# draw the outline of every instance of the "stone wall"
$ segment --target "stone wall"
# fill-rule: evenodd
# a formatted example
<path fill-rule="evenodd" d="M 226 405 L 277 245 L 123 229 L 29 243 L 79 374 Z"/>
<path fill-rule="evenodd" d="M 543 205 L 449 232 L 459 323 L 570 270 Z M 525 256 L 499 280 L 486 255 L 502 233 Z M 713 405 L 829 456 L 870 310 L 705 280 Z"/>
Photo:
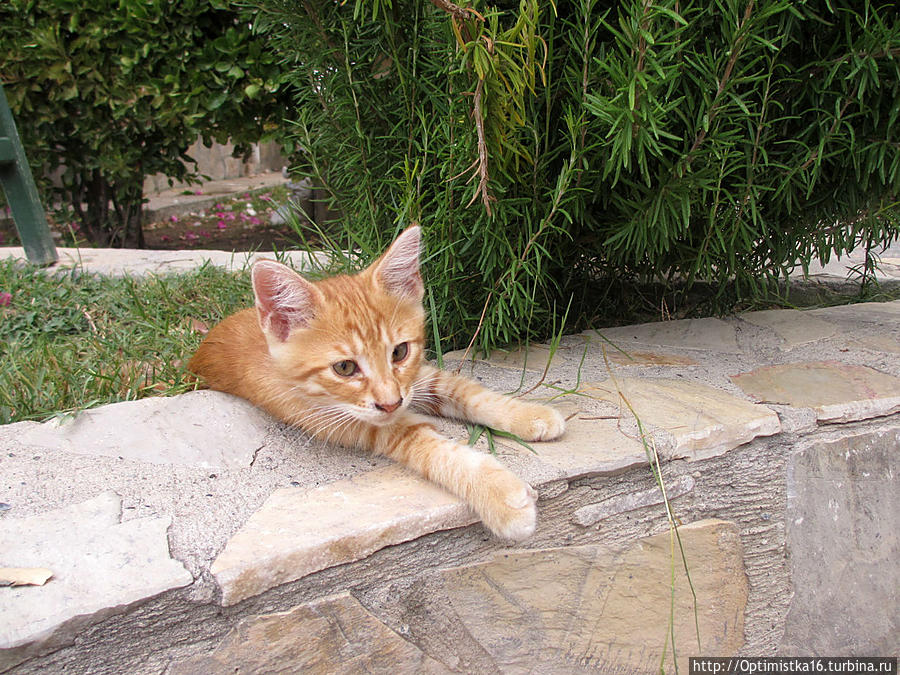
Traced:
<path fill-rule="evenodd" d="M 568 418 L 564 439 L 527 448 L 500 439 L 497 456 L 539 490 L 539 530 L 517 547 L 490 537 L 462 502 L 385 460 L 312 442 L 228 396 L 211 391 L 126 403 L 83 413 L 74 423 L 21 423 L 0 429 L 0 460 L 9 512 L 0 519 L 1 565 L 52 567 L 58 576 L 44 586 L 0 589 L 0 667 L 19 673 L 252 673 L 275 672 L 638 673 L 687 672 L 687 657 L 699 655 L 894 655 L 900 627 L 900 528 L 900 360 L 900 301 L 798 312 L 794 310 L 623 327 L 565 337 L 541 381 L 551 350 L 542 344 L 494 356 L 490 361 L 460 364 L 460 354 L 445 354 L 447 367 L 458 365 L 501 392 L 538 386 Z M 662 491 L 650 467 L 656 456 L 678 534 L 672 529 Z M 464 428 L 441 421 L 442 432 L 465 438 Z M 634 415 L 649 433 L 642 441 Z"/>
<path fill-rule="evenodd" d="M 287 160 L 282 156 L 276 143 L 261 143 L 253 144 L 250 156 L 246 159 L 233 156 L 234 145 L 230 143 L 223 144 L 215 143 L 210 147 L 205 147 L 200 139 L 188 149 L 187 154 L 198 162 L 197 171 L 210 180 L 224 180 L 256 175 L 270 171 L 279 171 L 287 165 Z M 163 173 L 146 177 L 144 185 L 145 196 L 170 189 L 169 180 Z M 176 181 L 171 187 L 188 187 L 184 184 Z M 190 170 L 195 167 L 189 165 Z"/>

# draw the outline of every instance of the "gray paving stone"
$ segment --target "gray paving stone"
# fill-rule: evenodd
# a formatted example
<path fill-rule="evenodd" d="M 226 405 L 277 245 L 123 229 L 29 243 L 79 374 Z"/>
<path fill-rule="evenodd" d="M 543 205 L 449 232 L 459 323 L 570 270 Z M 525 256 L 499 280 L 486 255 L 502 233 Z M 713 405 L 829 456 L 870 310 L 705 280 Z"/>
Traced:
<path fill-rule="evenodd" d="M 706 350 L 729 353 L 739 353 L 734 324 L 715 318 L 699 318 L 650 323 L 588 331 L 581 333 L 598 344 L 608 341 L 628 353 L 634 344 L 660 346 L 691 350 Z"/>
<path fill-rule="evenodd" d="M 311 489 L 287 488 L 276 490 L 229 541 L 209 569 L 221 589 L 223 605 L 232 605 L 276 586 L 299 579 L 315 571 L 360 559 L 381 548 L 413 539 L 431 532 L 468 525 L 478 520 L 463 502 L 435 485 L 398 466 L 389 466 L 348 479 Z"/>
<path fill-rule="evenodd" d="M 222 641 L 212 653 L 172 664 L 167 671 L 170 675 L 194 675 L 205 673 L 449 673 L 448 669 L 396 634 L 370 613 L 347 592 L 305 604 L 284 612 L 249 617 L 241 621 Z"/>
<path fill-rule="evenodd" d="M 12 666 L 33 655 L 71 642 L 84 627 L 156 595 L 192 583 L 192 577 L 180 562 L 170 558 L 166 532 L 170 522 L 168 518 L 144 518 L 120 522 L 120 498 L 114 493 L 103 493 L 88 501 L 61 509 L 19 519 L 0 519 L 0 565 L 20 567 L 46 567 L 54 574 L 44 586 L 0 588 L 0 670 Z"/>
<path fill-rule="evenodd" d="M 57 418 L 44 423 L 20 423 L 7 428 L 4 433 L 12 433 L 23 446 L 126 459 L 159 464 L 177 464 L 210 468 L 237 468 L 249 466 L 256 450 L 262 447 L 271 418 L 244 400 L 220 392 L 202 390 L 171 397 L 155 397 L 107 405 L 84 411 L 73 417 Z"/>
<path fill-rule="evenodd" d="M 802 311 L 790 309 L 778 309 L 750 312 L 739 315 L 741 319 L 755 325 L 772 330 L 782 341 L 782 347 L 787 349 L 829 338 L 835 335 L 837 331 L 833 324 Z"/>
<path fill-rule="evenodd" d="M 616 546 L 588 545 L 538 550 L 498 552 L 489 562 L 444 570 L 444 585 L 454 611 L 469 631 L 494 660 L 500 672 L 620 673 L 659 672 L 662 654 L 667 644 L 667 629 L 672 619 L 680 671 L 687 672 L 687 655 L 734 655 L 744 642 L 744 611 L 749 593 L 738 527 L 734 523 L 709 519 L 678 528 L 697 597 L 697 614 L 701 643 L 698 650 L 692 596 L 677 552 L 673 561 L 671 536 L 666 532 Z M 664 670 L 673 672 L 671 650 Z M 675 565 L 674 598 L 671 565 Z"/>
<path fill-rule="evenodd" d="M 864 366 L 852 365 L 831 361 L 819 361 L 766 366 L 730 377 L 744 392 L 760 401 L 812 408 L 820 422 L 843 422 L 854 421 L 891 414 L 900 410 L 900 378 Z"/>
<path fill-rule="evenodd" d="M 695 460 L 722 454 L 757 437 L 774 435 L 781 431 L 781 425 L 777 415 L 770 409 L 738 398 L 717 388 L 685 380 L 638 378 L 620 378 L 599 383 L 585 383 L 580 390 L 583 394 L 619 405 L 622 418 L 629 420 L 636 414 L 646 429 L 648 425 L 666 430 L 675 439 L 671 457 L 684 457 Z"/>
<path fill-rule="evenodd" d="M 827 320 L 838 320 L 849 323 L 859 323 L 863 324 L 878 323 L 887 323 L 896 327 L 900 327 L 900 299 L 888 302 L 871 302 L 836 306 L 817 309 L 807 311 L 808 314 Z"/>
<path fill-rule="evenodd" d="M 581 507 L 573 512 L 572 518 L 573 522 L 586 527 L 594 525 L 609 517 L 648 506 L 660 504 L 664 502 L 663 492 L 658 486 L 653 489 L 621 495 Z M 665 497 L 671 501 L 691 491 L 694 486 L 694 479 L 690 476 L 685 475 L 665 485 L 666 492 Z"/>
<path fill-rule="evenodd" d="M 779 652 L 786 654 L 832 655 L 837 654 L 896 655 L 900 625 L 900 539 L 897 526 L 900 502 L 900 427 L 896 424 L 886 429 L 849 434 L 826 442 L 807 443 L 789 458 L 787 481 L 786 546 L 791 567 L 793 593 Z"/>

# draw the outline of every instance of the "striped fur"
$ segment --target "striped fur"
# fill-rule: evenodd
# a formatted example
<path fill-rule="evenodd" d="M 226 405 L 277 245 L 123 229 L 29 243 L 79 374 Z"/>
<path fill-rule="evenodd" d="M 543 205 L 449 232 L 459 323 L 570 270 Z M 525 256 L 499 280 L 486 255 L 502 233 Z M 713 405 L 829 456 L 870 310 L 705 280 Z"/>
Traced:
<path fill-rule="evenodd" d="M 392 458 L 464 499 L 492 532 L 505 539 L 520 540 L 533 534 L 536 519 L 535 494 L 531 487 L 490 456 L 438 435 L 425 413 L 466 420 L 513 433 L 529 441 L 551 440 L 564 432 L 563 418 L 552 408 L 503 396 L 463 377 L 439 370 L 423 362 L 424 332 L 423 289 L 418 265 L 419 227 L 406 229 L 379 260 L 359 274 L 310 282 L 278 263 L 266 261 L 254 265 L 253 278 L 256 307 L 233 314 L 212 329 L 187 366 L 212 388 L 241 396 L 278 418 L 324 441 L 360 447 Z"/>

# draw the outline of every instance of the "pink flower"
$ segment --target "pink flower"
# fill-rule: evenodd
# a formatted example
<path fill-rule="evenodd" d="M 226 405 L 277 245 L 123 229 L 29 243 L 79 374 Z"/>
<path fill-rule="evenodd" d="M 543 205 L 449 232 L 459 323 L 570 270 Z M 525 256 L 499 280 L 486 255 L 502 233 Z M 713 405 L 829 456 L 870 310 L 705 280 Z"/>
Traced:
<path fill-rule="evenodd" d="M 200 236 L 201 236 L 205 238 L 209 238 L 210 236 L 209 232 L 205 231 L 206 230 L 202 230 L 199 232 Z"/>
<path fill-rule="evenodd" d="M 270 201 L 271 199 L 271 195 L 270 193 L 266 193 L 262 195 L 261 194 L 259 198 L 264 201 Z"/>
<path fill-rule="evenodd" d="M 178 222 L 178 218 L 176 214 L 175 216 L 174 214 L 170 216 L 170 221 L 174 223 Z"/>
<path fill-rule="evenodd" d="M 241 212 L 239 215 L 241 221 L 246 222 L 250 220 L 250 216 L 249 216 L 245 213 Z"/>
<path fill-rule="evenodd" d="M 199 239 L 197 235 L 191 232 L 189 232 L 184 235 L 185 240 L 192 241 Z"/>
<path fill-rule="evenodd" d="M 225 217 L 226 215 L 226 213 L 220 210 L 215 213 L 215 217 L 220 218 L 220 219 Z"/>
<path fill-rule="evenodd" d="M 251 197 L 249 193 L 244 193 L 246 194 L 242 195 L 242 199 L 250 199 L 250 197 Z"/>
<path fill-rule="evenodd" d="M 217 228 L 221 230 L 226 229 L 227 225 L 226 224 L 223 220 L 219 220 L 217 223 Z"/>
<path fill-rule="evenodd" d="M 6 307 L 11 305 L 12 301 L 12 295 L 7 292 L 0 292 L 0 306 Z"/>
<path fill-rule="evenodd" d="M 257 217 L 256 218 L 255 216 L 250 218 L 250 222 L 254 225 L 260 225 L 262 221 Z"/>
<path fill-rule="evenodd" d="M 225 218 L 230 221 L 234 221 L 236 219 L 236 215 L 232 212 L 228 212 L 230 213 L 225 214 Z"/>
<path fill-rule="evenodd" d="M 202 190 L 198 189 L 199 190 L 195 190 L 194 193 L 196 195 L 202 195 L 204 194 Z"/>

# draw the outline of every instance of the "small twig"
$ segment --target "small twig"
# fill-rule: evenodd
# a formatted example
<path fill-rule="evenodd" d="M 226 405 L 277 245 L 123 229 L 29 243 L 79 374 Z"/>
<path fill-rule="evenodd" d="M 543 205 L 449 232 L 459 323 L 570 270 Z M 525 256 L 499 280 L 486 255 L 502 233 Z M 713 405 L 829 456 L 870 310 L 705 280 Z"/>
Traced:
<path fill-rule="evenodd" d="M 488 169 L 488 157 L 484 129 L 484 121 L 482 107 L 482 98 L 484 79 L 479 77 L 474 96 L 474 115 L 477 134 L 478 156 L 476 171 L 479 178 L 478 186 L 467 206 L 471 206 L 480 193 L 488 217 L 492 215 L 490 203 L 494 198 L 489 194 L 488 185 L 489 178 Z"/>
<path fill-rule="evenodd" d="M 99 332 L 96 325 L 93 320 L 91 316 L 88 312 L 86 308 L 81 308 L 82 313 L 87 320 L 90 328 L 93 333 L 97 333 Z"/>
<path fill-rule="evenodd" d="M 461 7 L 447 0 L 431 0 L 432 4 L 436 7 L 450 14 L 455 19 L 460 20 L 477 19 L 484 23 L 484 17 L 474 9 Z"/>

